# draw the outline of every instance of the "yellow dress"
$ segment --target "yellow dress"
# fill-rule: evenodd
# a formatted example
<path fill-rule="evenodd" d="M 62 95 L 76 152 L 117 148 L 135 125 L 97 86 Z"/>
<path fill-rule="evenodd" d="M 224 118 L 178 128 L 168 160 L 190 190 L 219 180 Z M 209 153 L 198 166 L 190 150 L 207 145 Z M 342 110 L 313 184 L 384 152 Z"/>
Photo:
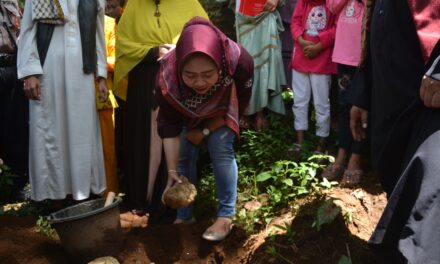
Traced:
<path fill-rule="evenodd" d="M 99 117 L 104 156 L 104 160 L 106 180 L 106 190 L 103 195 L 106 196 L 109 191 L 117 193 L 118 189 L 117 164 L 116 160 L 115 139 L 114 112 L 114 108 L 118 107 L 116 100 L 112 92 L 113 88 L 113 72 L 115 61 L 115 32 L 116 26 L 115 19 L 105 15 L 105 21 L 104 25 L 107 59 L 107 68 L 108 72 L 107 81 L 107 86 L 109 90 L 109 99 L 105 102 L 100 102 L 97 94 L 97 106 Z"/>

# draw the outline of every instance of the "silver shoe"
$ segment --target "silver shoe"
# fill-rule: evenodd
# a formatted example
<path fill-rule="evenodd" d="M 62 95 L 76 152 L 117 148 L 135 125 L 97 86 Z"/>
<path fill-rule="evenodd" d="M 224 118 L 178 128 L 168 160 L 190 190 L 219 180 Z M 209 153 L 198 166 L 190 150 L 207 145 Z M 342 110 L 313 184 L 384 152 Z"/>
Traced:
<path fill-rule="evenodd" d="M 208 229 L 204 232 L 202 236 L 205 240 L 212 241 L 220 241 L 226 238 L 230 233 L 233 227 L 233 225 L 234 224 L 230 223 L 226 232 L 222 233 L 217 233 L 212 231 Z"/>

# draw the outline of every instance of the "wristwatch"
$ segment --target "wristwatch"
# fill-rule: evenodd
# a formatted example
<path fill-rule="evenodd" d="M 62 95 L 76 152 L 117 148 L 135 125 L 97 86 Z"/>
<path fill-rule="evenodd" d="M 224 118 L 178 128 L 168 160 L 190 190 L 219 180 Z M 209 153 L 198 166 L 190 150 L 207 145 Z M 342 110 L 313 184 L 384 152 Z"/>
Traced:
<path fill-rule="evenodd" d="M 203 128 L 202 130 L 202 134 L 206 137 L 210 135 L 210 130 L 207 128 Z"/>

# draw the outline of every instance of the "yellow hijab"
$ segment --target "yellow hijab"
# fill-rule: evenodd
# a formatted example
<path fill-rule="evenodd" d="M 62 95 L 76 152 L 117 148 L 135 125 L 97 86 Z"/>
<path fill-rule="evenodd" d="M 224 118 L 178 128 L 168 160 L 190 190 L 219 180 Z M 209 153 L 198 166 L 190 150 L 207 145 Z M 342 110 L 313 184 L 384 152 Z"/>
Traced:
<path fill-rule="evenodd" d="M 150 49 L 161 44 L 175 44 L 185 23 L 195 16 L 208 17 L 204 9 L 197 0 L 161 0 L 159 6 L 159 11 L 161 15 L 159 17 L 160 27 L 158 26 L 157 17 L 154 16 L 156 8 L 155 0 L 129 0 L 125 8 L 117 27 L 116 42 L 116 58 L 114 82 L 114 93 L 120 98 L 125 100 L 126 96 L 126 76 L 146 55 Z"/>

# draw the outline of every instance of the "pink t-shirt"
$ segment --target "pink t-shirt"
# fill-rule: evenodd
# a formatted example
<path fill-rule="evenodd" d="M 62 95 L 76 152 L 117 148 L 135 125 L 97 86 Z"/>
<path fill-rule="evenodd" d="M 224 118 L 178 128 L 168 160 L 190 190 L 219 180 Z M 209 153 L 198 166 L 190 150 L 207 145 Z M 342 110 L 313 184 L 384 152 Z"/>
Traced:
<path fill-rule="evenodd" d="M 294 41 L 294 49 L 292 53 L 292 58 L 290 66 L 297 71 L 305 73 L 332 74 L 336 73 L 336 64 L 332 62 L 331 58 L 335 35 L 335 17 L 326 6 L 325 0 L 298 0 L 291 22 L 291 30 Z M 305 57 L 303 51 L 297 40 L 301 35 L 304 40 L 307 40 L 316 43 L 321 42 L 323 49 L 315 58 L 311 59 Z"/>
<path fill-rule="evenodd" d="M 365 3 L 361 3 L 356 0 L 327 0 L 327 5 L 331 12 L 338 15 L 334 48 L 332 58 L 333 62 L 353 66 L 358 66 L 360 60 L 361 50 L 361 33 L 363 12 Z"/>

